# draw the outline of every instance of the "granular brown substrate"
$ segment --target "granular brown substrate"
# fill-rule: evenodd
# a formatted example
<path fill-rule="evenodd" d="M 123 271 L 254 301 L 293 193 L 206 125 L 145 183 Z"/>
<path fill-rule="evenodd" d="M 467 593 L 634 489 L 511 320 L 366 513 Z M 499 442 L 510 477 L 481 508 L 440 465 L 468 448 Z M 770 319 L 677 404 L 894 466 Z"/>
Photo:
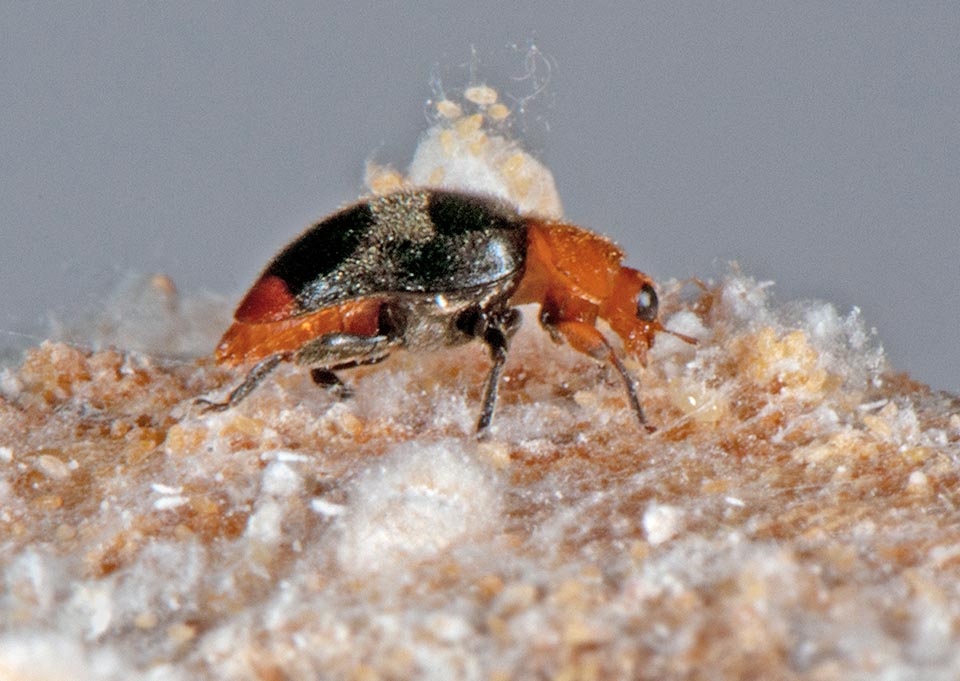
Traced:
<path fill-rule="evenodd" d="M 220 396 L 242 378 L 207 361 L 170 361 L 117 350 L 91 351 L 45 342 L 0 382 L 0 678 L 311 679 L 751 679 L 949 678 L 960 665 L 960 493 L 960 401 L 891 373 L 855 313 L 844 318 L 822 303 L 775 309 L 757 283 L 736 274 L 718 286 L 664 295 L 668 326 L 701 339 L 695 348 L 661 335 L 646 370 L 636 366 L 652 436 L 639 429 L 616 375 L 549 339 L 530 314 L 514 341 L 491 436 L 478 443 L 472 434 L 488 359 L 479 344 L 428 355 L 397 355 L 383 364 L 342 374 L 355 396 L 343 402 L 313 385 L 304 370 L 282 368 L 236 409 L 208 415 L 192 403 L 200 395 Z"/>

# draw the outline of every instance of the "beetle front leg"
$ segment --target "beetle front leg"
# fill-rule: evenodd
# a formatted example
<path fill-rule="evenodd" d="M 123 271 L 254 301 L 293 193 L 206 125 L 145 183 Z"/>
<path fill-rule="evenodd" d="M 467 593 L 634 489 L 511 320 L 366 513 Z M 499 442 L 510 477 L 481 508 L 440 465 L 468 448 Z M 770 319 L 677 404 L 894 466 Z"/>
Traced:
<path fill-rule="evenodd" d="M 623 380 L 631 407 L 635 413 L 640 424 L 646 431 L 651 433 L 656 431 L 655 427 L 648 424 L 638 396 L 638 382 L 628 371 L 616 351 L 612 348 L 599 330 L 587 323 L 575 321 L 564 321 L 550 324 L 573 348 L 600 361 L 607 361 L 614 365 Z"/>

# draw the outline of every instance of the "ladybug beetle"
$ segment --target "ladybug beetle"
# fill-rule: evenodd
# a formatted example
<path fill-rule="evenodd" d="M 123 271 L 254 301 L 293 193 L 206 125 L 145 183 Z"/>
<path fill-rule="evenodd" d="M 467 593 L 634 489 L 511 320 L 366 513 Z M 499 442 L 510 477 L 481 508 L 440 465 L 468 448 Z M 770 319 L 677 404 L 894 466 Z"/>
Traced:
<path fill-rule="evenodd" d="M 595 323 L 602 318 L 621 339 L 626 352 L 643 364 L 656 332 L 665 330 L 658 320 L 658 300 L 652 281 L 643 273 L 621 265 L 624 253 L 606 238 L 575 226 L 520 214 L 507 203 L 490 197 L 438 189 L 409 189 L 373 197 L 343 209 L 308 229 L 275 257 L 237 307 L 235 319 L 216 348 L 216 361 L 226 365 L 257 363 L 223 403 L 197 400 L 211 409 L 224 410 L 241 402 L 281 361 L 311 366 L 314 382 L 345 395 L 349 392 L 334 371 L 380 362 L 395 350 L 426 351 L 479 339 L 488 347 L 492 361 L 485 388 L 476 432 L 481 435 L 491 423 L 509 343 L 522 318 L 516 305 L 538 303 L 540 324 L 556 339 L 599 361 L 611 363 L 623 378 L 629 402 L 641 425 L 650 431 L 637 395 L 637 383 Z"/>

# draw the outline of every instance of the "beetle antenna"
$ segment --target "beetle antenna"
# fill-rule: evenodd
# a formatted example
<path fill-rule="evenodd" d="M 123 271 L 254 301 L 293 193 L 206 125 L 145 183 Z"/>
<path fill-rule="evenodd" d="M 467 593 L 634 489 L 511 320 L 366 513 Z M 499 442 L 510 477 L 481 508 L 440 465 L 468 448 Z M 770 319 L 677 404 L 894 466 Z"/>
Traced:
<path fill-rule="evenodd" d="M 660 331 L 667 333 L 691 345 L 699 345 L 699 340 L 691 336 L 674 331 L 661 326 Z"/>

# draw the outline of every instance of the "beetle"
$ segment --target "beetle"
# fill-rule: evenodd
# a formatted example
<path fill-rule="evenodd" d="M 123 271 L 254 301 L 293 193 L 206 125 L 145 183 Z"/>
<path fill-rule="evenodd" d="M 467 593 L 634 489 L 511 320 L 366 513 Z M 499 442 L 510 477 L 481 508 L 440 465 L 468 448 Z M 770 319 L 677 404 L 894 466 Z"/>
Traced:
<path fill-rule="evenodd" d="M 268 265 L 241 302 L 215 353 L 218 363 L 232 366 L 257 363 L 224 402 L 197 401 L 213 411 L 236 406 L 282 361 L 311 366 L 312 380 L 345 396 L 350 393 L 335 371 L 381 362 L 394 350 L 427 351 L 480 339 L 488 348 L 492 362 L 486 381 L 476 431 L 481 436 L 491 423 L 509 344 L 522 319 L 517 305 L 539 303 L 539 321 L 554 339 L 616 369 L 624 383 L 629 403 L 641 426 L 651 432 L 638 397 L 638 383 L 624 365 L 620 354 L 595 325 L 600 318 L 620 337 L 624 351 L 644 365 L 656 332 L 666 331 L 658 319 L 658 298 L 650 277 L 621 263 L 625 253 L 604 237 L 574 225 L 521 214 L 505 200 L 458 191 L 424 188 L 400 190 L 360 201 L 313 225 L 282 250 Z M 669 332 L 692 344 L 695 339 Z"/>

